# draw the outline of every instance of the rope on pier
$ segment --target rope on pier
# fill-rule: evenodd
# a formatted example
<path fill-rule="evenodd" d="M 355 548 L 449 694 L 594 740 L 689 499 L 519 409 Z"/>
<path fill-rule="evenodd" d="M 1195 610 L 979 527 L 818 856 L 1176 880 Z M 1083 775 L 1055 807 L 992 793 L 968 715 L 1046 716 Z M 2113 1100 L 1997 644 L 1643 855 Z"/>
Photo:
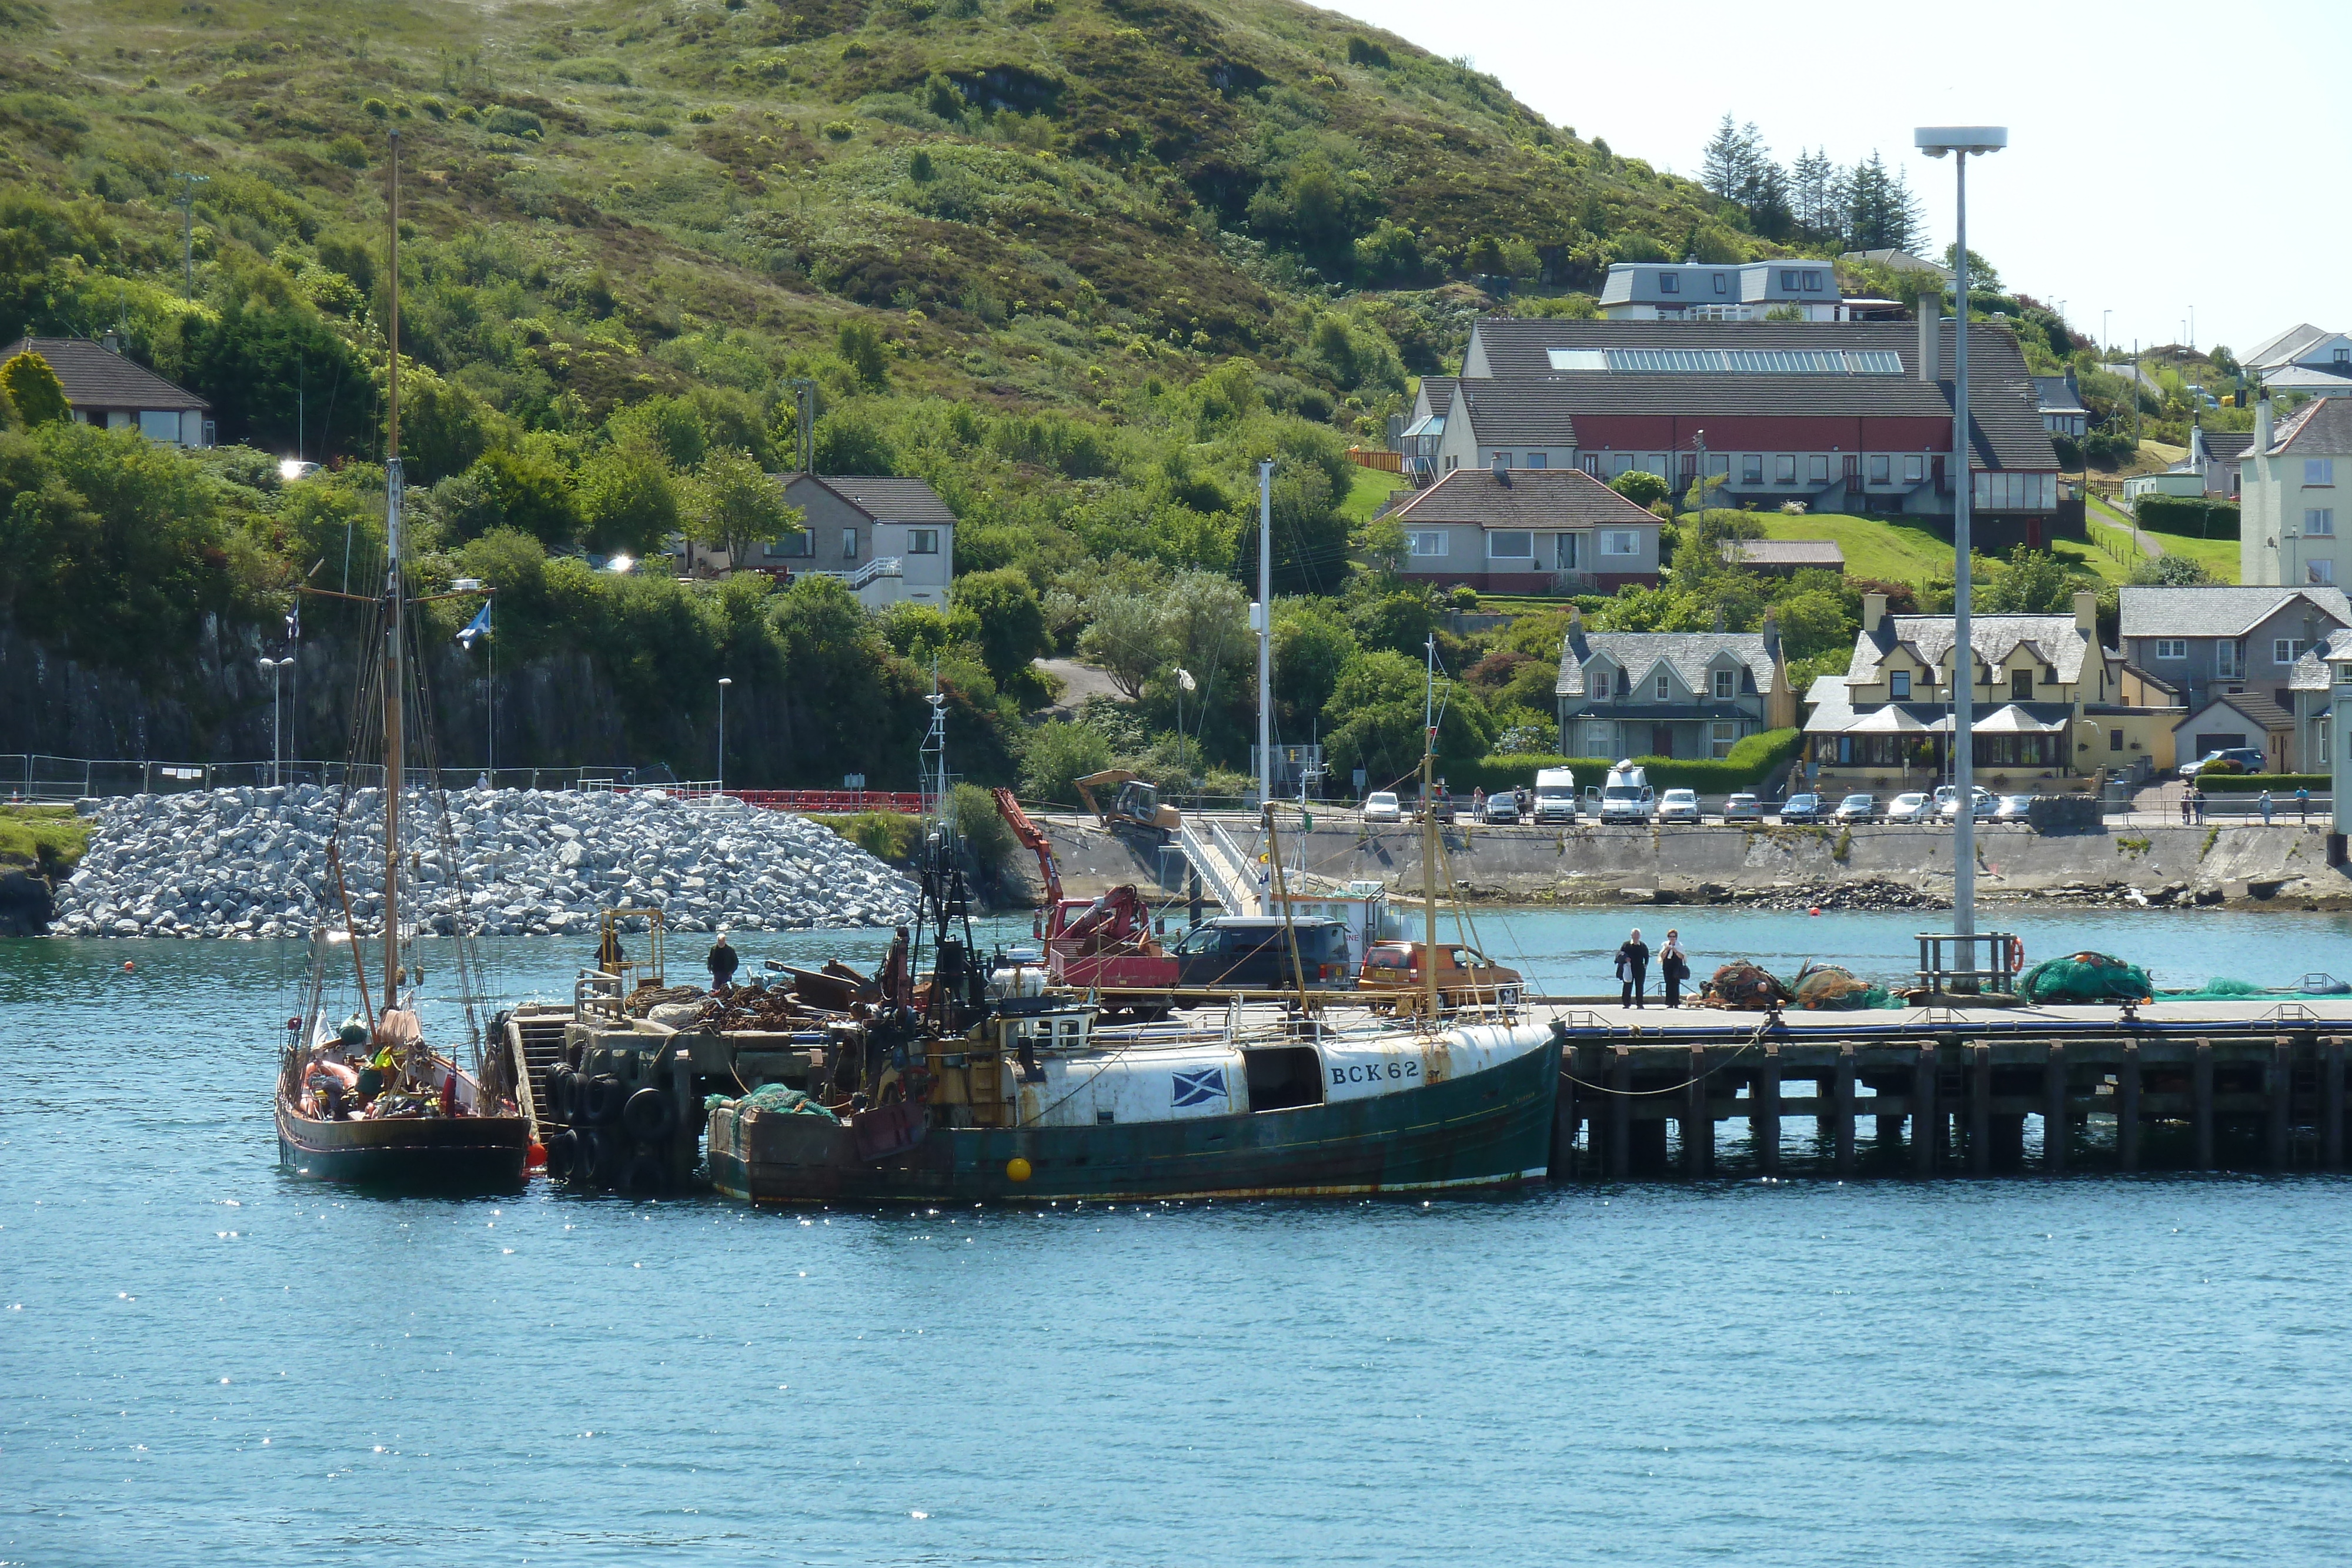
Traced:
<path fill-rule="evenodd" d="M 1780 1020 L 1777 1012 L 1761 1018 L 1748 1040 L 1736 1050 L 1698 1074 L 1668 1087 L 1647 1090 L 1618 1090 L 1603 1084 L 1588 1082 L 1564 1071 L 1562 1075 L 1580 1087 L 1597 1092 L 1632 1098 L 1669 1094 L 1682 1092 L 1719 1071 L 1760 1042 L 1771 1027 Z"/>

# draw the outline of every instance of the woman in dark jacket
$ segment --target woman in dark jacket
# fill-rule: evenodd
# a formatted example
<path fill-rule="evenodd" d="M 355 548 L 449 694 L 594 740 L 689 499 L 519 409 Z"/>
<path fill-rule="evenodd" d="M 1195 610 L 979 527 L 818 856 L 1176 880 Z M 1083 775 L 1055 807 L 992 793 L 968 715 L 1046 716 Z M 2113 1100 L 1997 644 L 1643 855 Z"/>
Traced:
<path fill-rule="evenodd" d="M 1679 940 L 1678 930 L 1671 929 L 1657 952 L 1665 1006 L 1670 1009 L 1678 1008 L 1680 990 L 1690 974 L 1687 955 Z"/>
<path fill-rule="evenodd" d="M 1616 971 L 1622 988 L 1622 1005 L 1637 1008 L 1643 1007 L 1643 996 L 1650 951 L 1643 941 L 1640 930 L 1636 927 L 1616 953 Z"/>

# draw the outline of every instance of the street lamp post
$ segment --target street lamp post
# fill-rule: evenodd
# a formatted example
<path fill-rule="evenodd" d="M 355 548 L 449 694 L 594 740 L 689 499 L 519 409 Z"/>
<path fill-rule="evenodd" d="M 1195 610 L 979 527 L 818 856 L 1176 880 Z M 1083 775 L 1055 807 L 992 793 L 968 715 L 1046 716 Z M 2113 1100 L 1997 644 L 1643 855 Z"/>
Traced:
<path fill-rule="evenodd" d="M 1955 536 L 1953 739 L 1955 803 L 1953 855 L 1955 936 L 1974 937 L 1975 858 L 1973 790 L 1973 689 L 1977 674 L 1970 631 L 1972 473 L 1970 464 L 1968 361 L 1969 260 L 1967 240 L 1966 170 L 1969 155 L 1996 152 L 2008 145 L 2008 131 L 2000 127 L 1927 127 L 1915 131 L 1915 145 L 1931 157 L 1956 156 L 1955 322 L 1953 334 Z M 1972 940 L 1961 944 L 1962 961 L 1971 969 L 1978 968 Z"/>
<path fill-rule="evenodd" d="M 727 690 L 732 684 L 730 677 L 721 677 L 718 679 L 719 697 L 717 779 L 719 791 L 724 792 L 725 725 L 725 708 Z"/>
<path fill-rule="evenodd" d="M 276 788 L 281 781 L 282 732 L 281 673 L 295 662 L 290 655 L 274 660 L 265 656 L 258 661 L 260 667 L 270 674 L 273 688 L 273 747 L 271 785 Z"/>

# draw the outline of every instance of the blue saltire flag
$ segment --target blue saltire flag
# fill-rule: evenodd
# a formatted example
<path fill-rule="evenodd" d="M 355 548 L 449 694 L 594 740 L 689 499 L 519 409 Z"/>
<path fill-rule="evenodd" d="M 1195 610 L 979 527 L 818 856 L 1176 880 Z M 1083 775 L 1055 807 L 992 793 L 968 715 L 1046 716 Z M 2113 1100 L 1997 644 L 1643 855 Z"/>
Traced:
<path fill-rule="evenodd" d="M 1174 1106 L 1181 1108 L 1193 1106 L 1224 1099 L 1227 1093 L 1223 1068 L 1210 1068 L 1189 1071 L 1177 1071 L 1172 1074 L 1172 1098 Z"/>
<path fill-rule="evenodd" d="M 477 642 L 491 635 L 491 603 L 487 601 L 471 622 L 457 633 L 455 639 L 469 652 Z"/>

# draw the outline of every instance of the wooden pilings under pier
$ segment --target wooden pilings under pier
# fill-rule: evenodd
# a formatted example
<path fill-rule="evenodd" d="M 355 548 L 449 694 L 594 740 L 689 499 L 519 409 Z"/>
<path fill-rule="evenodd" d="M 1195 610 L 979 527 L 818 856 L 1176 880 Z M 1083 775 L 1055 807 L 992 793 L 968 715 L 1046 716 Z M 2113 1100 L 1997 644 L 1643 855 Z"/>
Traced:
<path fill-rule="evenodd" d="M 2077 1028 L 2011 1017 L 1986 1028 L 1953 1017 L 1861 1030 L 1845 1040 L 1829 1020 L 1808 1017 L 1801 1029 L 1717 1019 L 1710 1027 L 1570 1028 L 1556 1124 L 1555 1181 L 1808 1172 L 1919 1176 L 2132 1172 L 2145 1169 L 2339 1170 L 2346 1166 L 2347 1054 L 2352 1019 L 2291 1018 L 2292 1009 L 2263 1022 L 2141 1030 L 2128 1021 Z M 1743 1123 L 1747 1138 L 1718 1128 Z"/>

